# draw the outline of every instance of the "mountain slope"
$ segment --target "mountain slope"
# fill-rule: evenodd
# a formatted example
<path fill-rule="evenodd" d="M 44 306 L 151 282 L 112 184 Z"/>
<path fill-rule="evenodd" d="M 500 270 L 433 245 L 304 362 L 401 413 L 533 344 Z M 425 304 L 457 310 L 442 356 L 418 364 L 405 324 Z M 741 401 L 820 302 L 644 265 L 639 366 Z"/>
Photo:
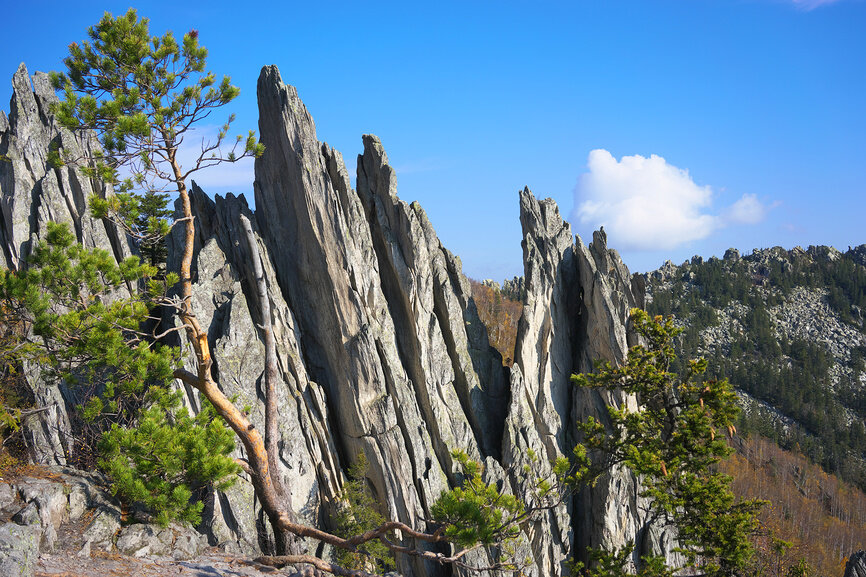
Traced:
<path fill-rule="evenodd" d="M 826 470 L 862 487 L 866 486 L 866 427 L 866 393 L 864 369 L 866 346 L 863 311 L 866 306 L 866 269 L 863 265 L 866 246 L 843 253 L 828 247 L 758 250 L 743 258 L 732 248 L 723 259 L 697 257 L 677 267 L 669 263 L 647 276 L 647 310 L 654 314 L 673 314 L 684 329 L 680 344 L 682 358 L 706 357 L 709 364 L 708 377 L 727 378 L 742 392 L 743 426 L 769 437 L 786 447 L 797 447 Z"/>

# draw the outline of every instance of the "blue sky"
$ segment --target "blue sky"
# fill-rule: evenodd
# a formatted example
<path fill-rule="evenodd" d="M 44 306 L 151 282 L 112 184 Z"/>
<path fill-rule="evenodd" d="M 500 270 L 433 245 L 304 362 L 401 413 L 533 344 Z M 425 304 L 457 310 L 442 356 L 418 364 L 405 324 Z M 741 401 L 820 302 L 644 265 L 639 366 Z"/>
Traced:
<path fill-rule="evenodd" d="M 295 85 L 317 123 L 319 138 L 341 150 L 352 173 L 364 132 L 379 135 L 397 172 L 401 199 L 421 202 L 446 246 L 462 257 L 467 275 L 500 280 L 523 272 L 517 191 L 528 185 L 538 197 L 553 197 L 584 239 L 601 223 L 633 272 L 652 270 L 669 258 L 678 263 L 694 255 L 720 255 L 731 245 L 746 253 L 757 247 L 829 244 L 843 249 L 866 242 L 866 3 L 858 0 L 719 0 L 528 2 L 464 2 L 404 2 L 140 2 L 134 6 L 151 20 L 151 32 L 198 30 L 210 52 L 209 67 L 218 74 L 229 74 L 243 92 L 231 106 L 239 133 L 258 126 L 254 87 L 262 64 L 278 64 L 284 81 Z M 4 105 L 11 93 L 11 76 L 22 60 L 31 71 L 59 69 L 68 43 L 85 39 L 85 30 L 106 11 L 125 13 L 128 2 L 50 2 L 35 0 L 6 4 L 0 51 L 0 79 L 6 78 Z M 196 179 L 209 193 L 252 192 L 252 172 L 248 164 Z"/>

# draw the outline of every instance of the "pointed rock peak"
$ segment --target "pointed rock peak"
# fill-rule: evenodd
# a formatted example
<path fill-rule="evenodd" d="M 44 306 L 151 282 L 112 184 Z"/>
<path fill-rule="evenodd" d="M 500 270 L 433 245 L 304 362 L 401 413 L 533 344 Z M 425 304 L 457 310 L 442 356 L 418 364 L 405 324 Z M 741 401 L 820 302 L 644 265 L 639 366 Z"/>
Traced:
<path fill-rule="evenodd" d="M 16 125 L 19 118 L 26 118 L 31 114 L 36 112 L 36 103 L 29 74 L 25 64 L 22 61 L 13 77 L 13 95 L 10 106 L 10 116 L 9 120 L 12 125 Z"/>
<path fill-rule="evenodd" d="M 332 180 L 337 188 L 344 193 L 351 190 L 350 179 L 342 154 L 337 150 L 326 143 L 322 143 L 321 148 L 321 153 L 327 167 Z"/>
<path fill-rule="evenodd" d="M 259 79 L 259 86 L 263 83 L 275 85 L 281 85 L 283 82 L 278 67 L 275 65 L 266 65 L 262 67 Z"/>
<path fill-rule="evenodd" d="M 388 158 L 380 139 L 376 136 L 371 134 L 366 134 L 362 136 L 364 148 L 364 155 L 367 156 L 368 154 L 375 159 L 376 164 L 386 165 L 389 164 Z"/>
<path fill-rule="evenodd" d="M 22 62 L 13 76 L 13 88 L 16 94 L 23 93 L 28 93 L 32 92 L 31 82 L 28 70 L 25 63 Z"/>
<path fill-rule="evenodd" d="M 278 68 L 273 65 L 262 67 L 257 86 L 257 95 L 259 110 L 259 131 L 261 140 L 265 145 L 265 158 L 275 153 L 276 157 L 284 156 L 290 149 L 294 151 L 291 155 L 295 156 L 304 163 L 304 157 L 310 162 L 321 154 L 313 118 L 299 97 L 296 88 L 282 82 Z M 261 165 L 262 157 L 256 160 L 257 167 Z"/>
<path fill-rule="evenodd" d="M 365 152 L 359 156 L 357 186 L 360 197 L 369 210 L 372 196 L 379 196 L 385 198 L 397 198 L 397 182 L 395 170 L 390 166 L 387 155 L 379 138 L 375 135 L 367 134 L 362 137 Z"/>
<path fill-rule="evenodd" d="M 563 237 L 563 241 L 570 244 L 572 236 L 569 223 L 563 220 L 559 212 L 558 206 L 554 200 L 550 198 L 539 201 L 527 187 L 520 194 L 520 216 L 524 237 L 528 235 L 548 238 Z"/>
<path fill-rule="evenodd" d="M 273 111 L 268 109 L 269 105 L 277 109 L 287 109 L 296 115 L 305 116 L 312 124 L 312 117 L 299 97 L 295 86 L 283 83 L 279 70 L 275 64 L 262 67 L 257 85 L 257 92 L 261 116 Z"/>
<path fill-rule="evenodd" d="M 190 200 L 196 205 L 197 209 L 206 208 L 208 212 L 212 212 L 215 205 L 214 202 L 196 182 L 195 180 L 191 180 L 190 196 Z"/>
<path fill-rule="evenodd" d="M 602 225 L 599 230 L 593 232 L 593 244 L 595 249 L 600 253 L 607 250 L 607 236 Z"/>
<path fill-rule="evenodd" d="M 48 109 L 45 103 L 52 103 L 58 100 L 48 74 L 41 72 L 37 72 L 31 77 L 25 64 L 22 61 L 13 77 L 13 96 L 11 102 L 9 124 L 18 124 L 18 119 L 31 118 L 35 121 L 43 124 L 47 121 L 44 117 L 48 115 Z"/>

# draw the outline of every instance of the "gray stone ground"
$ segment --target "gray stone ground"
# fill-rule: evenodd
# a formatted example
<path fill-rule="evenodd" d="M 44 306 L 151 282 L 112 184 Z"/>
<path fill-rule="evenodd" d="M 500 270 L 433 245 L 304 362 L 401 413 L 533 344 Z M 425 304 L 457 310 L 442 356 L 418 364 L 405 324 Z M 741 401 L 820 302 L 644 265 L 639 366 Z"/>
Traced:
<path fill-rule="evenodd" d="M 102 487 L 99 476 L 59 467 L 28 467 L 26 473 L 0 478 L 0 577 L 118 577 L 123 576 L 158 577 L 220 577 L 289 574 L 288 570 L 279 571 L 253 563 L 248 557 L 235 556 L 208 545 L 205 536 L 188 527 L 173 525 L 163 527 L 125 518 L 116 502 Z"/>
<path fill-rule="evenodd" d="M 194 560 L 177 560 L 167 556 L 147 556 L 139 558 L 118 554 L 113 554 L 95 550 L 87 557 L 78 557 L 63 551 L 57 553 L 41 555 L 35 567 L 34 577 L 212 577 L 232 577 L 274 575 L 288 575 L 286 572 L 254 564 L 248 559 L 230 556 L 215 550 L 208 551 Z"/>

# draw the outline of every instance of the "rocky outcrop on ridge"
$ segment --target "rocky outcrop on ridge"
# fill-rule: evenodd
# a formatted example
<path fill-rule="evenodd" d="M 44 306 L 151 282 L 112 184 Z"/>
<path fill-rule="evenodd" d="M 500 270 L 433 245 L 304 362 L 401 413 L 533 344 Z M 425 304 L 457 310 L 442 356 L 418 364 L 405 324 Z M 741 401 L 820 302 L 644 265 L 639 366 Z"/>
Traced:
<path fill-rule="evenodd" d="M 799 247 L 788 250 L 778 247 L 754 250 L 751 254 L 743 256 L 734 248 L 726 250 L 724 259 L 711 258 L 705 263 L 699 256 L 677 267 L 668 261 L 659 269 L 644 276 L 649 286 L 648 296 L 650 301 L 675 289 L 681 301 L 692 293 L 701 293 L 707 267 L 713 267 L 718 278 L 716 284 L 743 284 L 765 303 L 774 334 L 778 340 L 801 340 L 820 344 L 838 365 L 835 381 L 843 373 L 850 376 L 849 364 L 856 349 L 866 346 L 866 324 L 858 307 L 849 305 L 843 311 L 841 299 L 831 300 L 829 292 L 834 289 L 832 278 L 814 282 L 818 274 L 826 275 L 839 263 L 847 262 L 853 277 L 864 272 L 858 255 L 866 254 L 866 244 L 843 253 L 832 247 L 812 245 L 805 250 Z M 701 330 L 702 352 L 711 352 L 717 349 L 727 354 L 733 342 L 748 329 L 743 323 L 751 309 L 731 294 L 723 307 L 714 306 L 713 296 L 703 304 L 714 307 L 717 319 Z M 682 324 L 687 318 L 679 318 Z"/>
<path fill-rule="evenodd" d="M 421 527 L 438 495 L 459 480 L 451 451 L 458 449 L 485 463 L 486 478 L 517 494 L 529 490 L 515 473 L 526 462 L 528 448 L 549 459 L 568 453 L 576 440 L 572 422 L 584 414 L 601 415 L 605 403 L 634 403 L 633 399 L 575 391 L 569 382 L 572 372 L 591 370 L 594 359 L 621 360 L 633 339 L 626 326 L 629 308 L 640 305 L 627 270 L 600 231 L 589 245 L 574 237 L 552 200 L 538 201 L 527 188 L 520 195 L 526 297 L 513 368 L 504 367 L 479 318 L 458 258 L 443 247 L 422 207 L 398 198 L 396 175 L 378 138 L 364 135 L 354 190 L 340 152 L 317 140 L 314 122 L 293 87 L 284 84 L 276 67 L 264 67 L 259 80 L 260 135 L 266 151 L 256 162 L 255 213 L 242 196 L 211 199 L 199 187 L 191 186 L 196 226 L 194 306 L 199 322 L 208 329 L 217 380 L 226 392 L 251 409 L 250 418 L 260 428 L 264 422 L 261 393 L 263 346 L 257 329 L 261 313 L 251 281 L 251 257 L 238 222 L 243 213 L 251 222 L 263 265 L 279 357 L 281 426 L 280 465 L 294 513 L 306 522 L 329 528 L 347 467 L 363 452 L 370 465 L 366 477 L 385 515 Z M 534 559 L 528 575 L 566 575 L 565 560 L 586 545 L 620 545 L 642 529 L 634 479 L 620 471 L 583 495 L 529 524 L 521 550 Z M 206 496 L 202 529 L 211 544 L 246 553 L 268 548 L 267 525 L 248 482 L 239 482 L 227 492 Z M 19 172 L 46 159 L 11 145 L 13 131 L 3 131 L 3 149 L 29 161 L 14 164 L 1 181 L 4 213 L 34 213 L 44 202 L 26 204 L 47 187 L 24 183 Z M 104 246 L 122 246 L 106 224 L 87 220 L 86 195 L 70 218 L 78 230 L 104 230 Z M 442 568 L 400 558 L 398 569 L 404 575 L 438 575 Z M 3 238 L 24 238 L 20 222 L 10 217 L 4 221 Z M 50 95 L 37 96 L 16 79 L 16 99 L 48 99 Z M 195 391 L 186 390 L 188 405 L 196 411 L 199 401 Z M 169 237 L 170 266 L 181 238 Z M 58 445 L 49 451 L 59 460 L 70 448 Z M 33 146 L 46 148 L 52 137 L 47 131 Z M 21 114 L 12 114 L 4 126 L 21 126 Z M 306 544 L 312 553 L 328 555 L 318 543 Z M 50 127 L 50 116 L 42 112 L 41 123 Z M 34 234 L 31 217 L 25 238 Z"/>
<path fill-rule="evenodd" d="M 503 295 L 512 300 L 523 302 L 526 293 L 525 280 L 523 276 L 516 276 L 509 280 L 507 279 L 503 281 L 501 291 Z"/>

